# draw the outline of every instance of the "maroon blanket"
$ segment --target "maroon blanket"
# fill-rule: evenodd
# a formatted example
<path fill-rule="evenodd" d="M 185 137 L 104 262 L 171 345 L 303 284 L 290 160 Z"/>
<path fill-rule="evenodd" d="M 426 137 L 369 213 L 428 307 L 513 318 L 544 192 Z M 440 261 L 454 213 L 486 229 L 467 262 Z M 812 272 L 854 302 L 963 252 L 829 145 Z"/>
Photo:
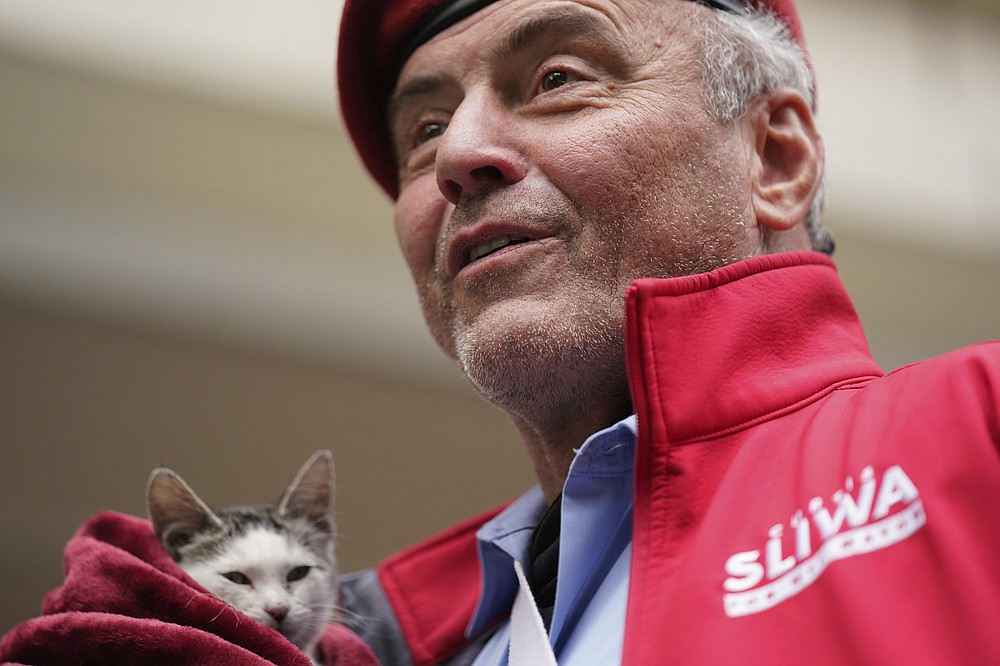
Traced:
<path fill-rule="evenodd" d="M 43 616 L 18 625 L 0 640 L 0 664 L 86 664 L 255 665 L 310 666 L 310 660 L 280 634 L 243 615 L 200 587 L 172 561 L 155 537 L 148 521 L 116 513 L 101 513 L 86 522 L 68 544 L 64 556 L 66 575 L 63 585 L 47 594 L 43 604 Z M 340 666 L 377 666 L 377 660 L 357 636 L 339 625 L 329 625 L 320 642 L 318 658 L 325 664 Z"/>

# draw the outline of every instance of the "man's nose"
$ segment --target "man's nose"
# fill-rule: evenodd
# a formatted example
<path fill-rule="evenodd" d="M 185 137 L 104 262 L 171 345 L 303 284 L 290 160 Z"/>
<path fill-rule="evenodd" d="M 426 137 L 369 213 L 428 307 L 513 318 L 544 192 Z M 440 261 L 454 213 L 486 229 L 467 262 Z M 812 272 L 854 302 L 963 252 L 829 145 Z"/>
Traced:
<path fill-rule="evenodd" d="M 485 95 L 467 97 L 453 114 L 437 148 L 436 161 L 437 185 L 448 201 L 456 205 L 463 194 L 478 193 L 517 182 L 525 176 L 527 169 L 526 159 L 520 149 L 521 143 L 512 119 L 500 103 Z"/>

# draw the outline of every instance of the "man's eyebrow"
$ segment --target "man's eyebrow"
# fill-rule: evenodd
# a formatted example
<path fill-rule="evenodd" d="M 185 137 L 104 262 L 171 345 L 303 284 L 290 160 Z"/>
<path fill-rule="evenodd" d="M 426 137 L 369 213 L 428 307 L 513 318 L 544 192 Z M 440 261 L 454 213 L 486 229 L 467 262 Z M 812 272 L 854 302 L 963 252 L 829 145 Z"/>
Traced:
<path fill-rule="evenodd" d="M 443 77 L 435 76 L 421 76 L 410 79 L 396 88 L 390 97 L 387 109 L 387 114 L 390 130 L 394 124 L 398 115 L 408 100 L 434 93 L 446 87 L 447 83 Z"/>
<path fill-rule="evenodd" d="M 582 34 L 590 36 L 599 35 L 613 40 L 617 33 L 589 14 L 574 10 L 568 9 L 528 19 L 513 28 L 504 38 L 495 51 L 500 60 L 508 59 L 520 51 L 531 47 L 552 33 L 557 33 L 573 35 Z"/>

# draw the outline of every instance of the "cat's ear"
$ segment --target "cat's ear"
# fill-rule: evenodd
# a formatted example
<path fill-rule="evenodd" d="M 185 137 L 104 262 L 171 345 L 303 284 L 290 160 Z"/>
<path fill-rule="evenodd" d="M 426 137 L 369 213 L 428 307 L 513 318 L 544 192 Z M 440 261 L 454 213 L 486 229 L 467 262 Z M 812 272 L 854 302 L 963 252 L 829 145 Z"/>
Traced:
<path fill-rule="evenodd" d="M 333 459 L 330 451 L 325 449 L 315 452 L 301 469 L 284 493 L 278 503 L 278 514 L 290 518 L 301 518 L 318 528 L 332 535 L 333 527 L 331 507 L 334 479 Z"/>
<path fill-rule="evenodd" d="M 156 535 L 174 559 L 178 558 L 178 550 L 190 541 L 195 533 L 224 527 L 221 519 L 203 502 L 180 476 L 168 468 L 159 467 L 152 472 L 147 487 L 147 510 Z"/>

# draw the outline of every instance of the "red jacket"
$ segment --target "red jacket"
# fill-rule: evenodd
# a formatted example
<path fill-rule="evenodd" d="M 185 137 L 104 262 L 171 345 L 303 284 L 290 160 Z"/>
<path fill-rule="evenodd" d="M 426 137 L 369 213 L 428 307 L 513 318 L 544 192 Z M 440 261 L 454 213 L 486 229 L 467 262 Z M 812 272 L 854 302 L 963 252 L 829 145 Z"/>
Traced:
<path fill-rule="evenodd" d="M 800 253 L 759 257 L 709 273 L 669 280 L 640 280 L 628 292 L 627 364 L 639 427 L 636 470 L 633 550 L 624 662 L 629 665 L 758 663 L 763 664 L 1000 664 L 1000 418 L 1000 343 L 981 344 L 884 375 L 869 355 L 858 319 L 830 261 L 822 254 Z M 473 534 L 486 515 L 401 554 L 381 565 L 379 575 L 416 664 L 433 664 L 458 650 L 479 589 Z"/>

